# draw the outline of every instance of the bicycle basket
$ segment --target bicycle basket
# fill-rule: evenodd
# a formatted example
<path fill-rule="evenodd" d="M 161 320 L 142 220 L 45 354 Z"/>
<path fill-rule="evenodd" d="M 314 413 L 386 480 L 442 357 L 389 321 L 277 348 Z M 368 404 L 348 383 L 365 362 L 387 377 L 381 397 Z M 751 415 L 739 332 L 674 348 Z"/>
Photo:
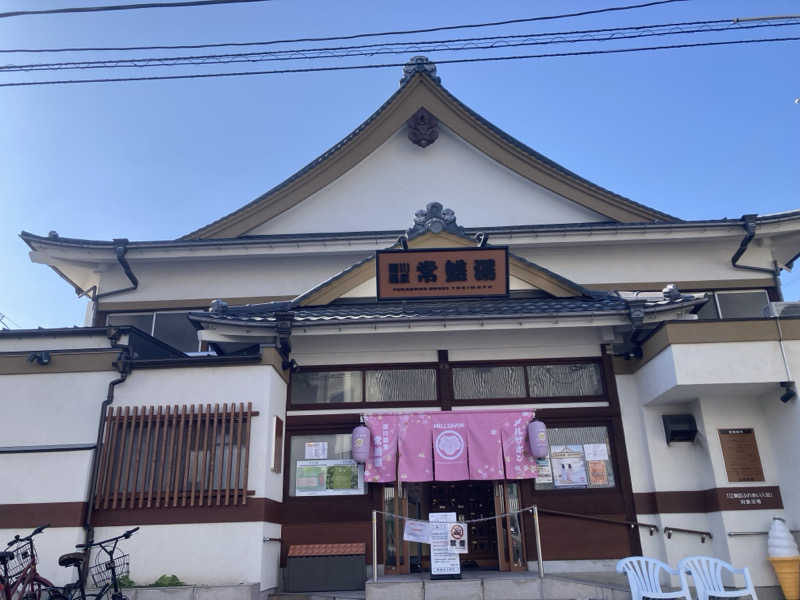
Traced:
<path fill-rule="evenodd" d="M 89 572 L 95 587 L 100 587 L 112 584 L 112 566 L 117 579 L 129 575 L 129 554 L 116 553 L 112 559 L 107 556 L 97 555 L 95 563 L 90 567 Z"/>
<path fill-rule="evenodd" d="M 20 575 L 36 558 L 36 554 L 34 546 L 31 542 L 27 541 L 9 549 L 14 555 L 13 559 L 8 562 L 8 575 L 11 580 Z"/>

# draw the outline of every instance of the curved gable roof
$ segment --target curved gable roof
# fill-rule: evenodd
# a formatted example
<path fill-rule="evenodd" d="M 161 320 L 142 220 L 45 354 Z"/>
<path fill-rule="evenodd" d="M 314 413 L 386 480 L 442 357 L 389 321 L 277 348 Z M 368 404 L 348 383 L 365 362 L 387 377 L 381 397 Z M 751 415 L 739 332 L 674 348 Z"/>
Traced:
<path fill-rule="evenodd" d="M 214 222 L 186 235 L 182 239 L 206 239 L 238 237 L 300 203 L 338 178 L 367 157 L 400 128 L 420 107 L 424 107 L 453 132 L 496 161 L 523 177 L 591 210 L 607 216 L 609 220 L 623 223 L 642 222 L 679 222 L 677 218 L 635 202 L 590 182 L 542 155 L 495 126 L 462 103 L 426 73 L 417 72 L 374 113 L 348 136 L 292 176 L 243 207 Z"/>

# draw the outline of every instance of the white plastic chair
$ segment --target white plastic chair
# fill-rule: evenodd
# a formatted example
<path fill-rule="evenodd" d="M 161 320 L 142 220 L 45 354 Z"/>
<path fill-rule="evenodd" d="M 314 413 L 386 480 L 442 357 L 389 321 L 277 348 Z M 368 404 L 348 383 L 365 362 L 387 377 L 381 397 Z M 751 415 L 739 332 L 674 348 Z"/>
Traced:
<path fill-rule="evenodd" d="M 688 587 L 681 578 L 681 589 L 674 591 L 663 591 L 661 585 L 661 576 L 662 572 L 676 577 L 680 573 L 663 562 L 656 559 L 638 556 L 633 556 L 619 560 L 616 567 L 617 572 L 626 574 L 630 588 L 632 600 L 641 600 L 645 598 L 658 599 L 665 599 L 684 598 L 688 600 L 692 600 Z"/>
<path fill-rule="evenodd" d="M 724 561 L 715 558 L 703 556 L 691 556 L 683 559 L 679 562 L 678 566 L 683 586 L 688 589 L 688 575 L 692 576 L 695 586 L 698 600 L 707 600 L 711 597 L 728 598 L 740 597 L 750 595 L 754 600 L 758 600 L 748 568 L 736 568 Z M 743 575 L 746 587 L 727 590 L 723 582 L 723 571 Z"/>

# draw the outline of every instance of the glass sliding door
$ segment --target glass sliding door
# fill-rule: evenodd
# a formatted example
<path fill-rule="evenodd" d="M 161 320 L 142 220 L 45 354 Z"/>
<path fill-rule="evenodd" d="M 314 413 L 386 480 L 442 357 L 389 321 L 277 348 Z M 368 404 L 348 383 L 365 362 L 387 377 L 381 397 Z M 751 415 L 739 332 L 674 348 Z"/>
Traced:
<path fill-rule="evenodd" d="M 494 484 L 495 509 L 497 529 L 497 538 L 499 567 L 501 571 L 527 571 L 527 562 L 525 556 L 524 541 L 520 514 L 516 512 L 521 508 L 520 495 L 520 483 L 513 481 L 499 481 Z"/>
<path fill-rule="evenodd" d="M 409 565 L 409 544 L 403 541 L 403 520 L 395 515 L 408 516 L 408 501 L 402 483 L 396 483 L 383 486 L 383 502 L 382 529 L 384 544 L 384 574 L 406 574 L 410 572 Z"/>

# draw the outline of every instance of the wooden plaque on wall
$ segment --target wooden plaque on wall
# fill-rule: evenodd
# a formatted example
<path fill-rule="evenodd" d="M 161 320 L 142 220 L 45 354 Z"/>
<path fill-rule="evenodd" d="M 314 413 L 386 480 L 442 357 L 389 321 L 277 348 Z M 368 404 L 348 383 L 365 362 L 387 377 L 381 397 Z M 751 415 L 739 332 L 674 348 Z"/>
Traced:
<path fill-rule="evenodd" d="M 500 246 L 489 248 L 420 249 L 404 250 L 381 250 L 376 253 L 377 300 L 436 298 L 508 296 L 509 290 L 508 249 Z"/>
<path fill-rule="evenodd" d="M 719 429 L 720 442 L 729 482 L 745 482 L 764 481 L 764 476 L 753 428 L 745 428 L 741 429 Z"/>
<path fill-rule="evenodd" d="M 276 473 L 280 473 L 282 469 L 283 457 L 284 431 L 284 424 L 282 419 L 278 416 L 273 416 L 273 445 L 271 457 L 271 470 Z"/>

